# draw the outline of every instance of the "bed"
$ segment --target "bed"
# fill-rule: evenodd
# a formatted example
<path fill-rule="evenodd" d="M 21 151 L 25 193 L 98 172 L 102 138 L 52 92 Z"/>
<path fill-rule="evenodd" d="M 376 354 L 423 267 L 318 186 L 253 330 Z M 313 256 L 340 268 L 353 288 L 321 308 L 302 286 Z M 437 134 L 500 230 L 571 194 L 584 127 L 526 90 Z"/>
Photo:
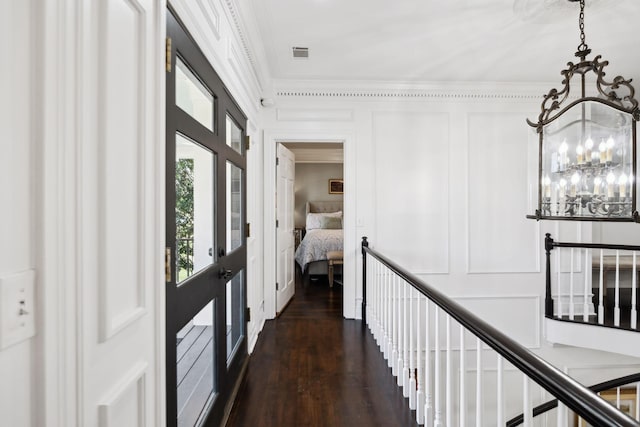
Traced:
<path fill-rule="evenodd" d="M 324 275 L 328 274 L 328 266 L 326 254 L 330 251 L 343 251 L 343 233 L 342 226 L 343 218 L 342 209 L 343 205 L 341 201 L 323 202 L 314 201 L 316 202 L 307 202 L 306 207 L 306 232 L 302 240 L 295 253 L 295 260 L 300 267 L 303 273 L 310 275 Z"/>

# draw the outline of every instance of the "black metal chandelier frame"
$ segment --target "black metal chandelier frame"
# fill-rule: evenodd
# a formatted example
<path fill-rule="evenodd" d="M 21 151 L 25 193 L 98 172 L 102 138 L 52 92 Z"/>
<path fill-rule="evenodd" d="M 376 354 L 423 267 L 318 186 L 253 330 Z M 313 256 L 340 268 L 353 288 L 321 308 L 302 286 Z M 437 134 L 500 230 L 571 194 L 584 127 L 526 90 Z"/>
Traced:
<path fill-rule="evenodd" d="M 618 75 L 611 81 L 604 80 L 606 75 L 604 69 L 610 62 L 601 59 L 601 55 L 595 56 L 591 61 L 586 58 L 591 52 L 585 41 L 584 22 L 584 0 L 567 0 L 574 2 L 580 1 L 580 10 L 579 25 L 581 42 L 575 55 L 581 60 L 574 62 L 567 62 L 567 68 L 561 71 L 563 88 L 560 90 L 553 88 L 544 96 L 537 122 L 533 122 L 527 119 L 527 123 L 534 128 L 539 136 L 538 159 L 538 205 L 534 215 L 527 215 L 528 218 L 539 220 L 544 219 L 558 220 L 591 221 L 640 222 L 640 215 L 637 209 L 637 157 L 636 124 L 640 117 L 640 110 L 635 94 L 635 89 L 631 84 L 631 80 Z M 598 103 L 627 114 L 631 117 L 632 171 L 633 180 L 630 193 L 631 199 L 631 207 L 627 216 L 603 215 L 584 216 L 564 215 L 552 215 L 550 210 L 543 207 L 543 147 L 545 132 L 545 127 L 576 106 L 581 104 L 583 113 L 582 119 L 584 123 L 584 109 L 587 102 Z M 595 73 L 595 87 L 598 96 L 587 96 L 586 77 L 589 73 Z M 580 98 L 570 101 L 572 79 L 577 76 L 580 78 Z M 611 203 L 611 212 L 615 212 L 615 203 Z"/>

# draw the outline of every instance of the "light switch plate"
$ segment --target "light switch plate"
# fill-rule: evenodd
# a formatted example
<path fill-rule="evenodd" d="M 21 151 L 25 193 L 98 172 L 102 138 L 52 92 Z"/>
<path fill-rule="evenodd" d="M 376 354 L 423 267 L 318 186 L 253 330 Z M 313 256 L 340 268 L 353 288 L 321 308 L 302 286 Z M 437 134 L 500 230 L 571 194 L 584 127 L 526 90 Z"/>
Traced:
<path fill-rule="evenodd" d="M 27 270 L 21 272 L 0 277 L 0 349 L 4 349 L 29 338 L 35 335 L 34 308 L 35 310 L 34 298 L 35 270 Z"/>

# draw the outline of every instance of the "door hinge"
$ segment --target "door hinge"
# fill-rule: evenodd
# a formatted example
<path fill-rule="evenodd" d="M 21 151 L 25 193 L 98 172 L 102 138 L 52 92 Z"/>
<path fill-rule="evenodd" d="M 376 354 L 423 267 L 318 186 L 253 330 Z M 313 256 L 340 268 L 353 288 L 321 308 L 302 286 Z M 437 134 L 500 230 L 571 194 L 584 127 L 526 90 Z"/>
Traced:
<path fill-rule="evenodd" d="M 280 283 L 276 282 L 276 290 L 279 290 L 279 284 Z"/>
<path fill-rule="evenodd" d="M 251 227 L 250 223 L 246 223 L 246 236 L 247 238 L 251 237 Z"/>
<path fill-rule="evenodd" d="M 250 322 L 251 320 L 251 311 L 250 307 L 246 307 L 246 315 L 245 320 L 246 322 Z"/>
<path fill-rule="evenodd" d="M 276 228 L 280 227 L 279 226 L 279 222 L 280 221 L 276 220 Z"/>
<path fill-rule="evenodd" d="M 172 54 L 171 56 L 172 50 L 172 40 L 169 36 L 166 39 L 166 70 L 167 72 L 171 72 L 172 66 Z"/>
<path fill-rule="evenodd" d="M 279 166 L 279 159 L 280 158 L 276 157 L 276 166 Z"/>
<path fill-rule="evenodd" d="M 247 135 L 245 137 L 245 151 L 251 150 L 250 149 L 250 137 L 251 136 Z"/>
<path fill-rule="evenodd" d="M 171 253 L 171 248 L 166 246 L 165 251 L 165 278 L 166 282 L 171 282 L 172 277 L 171 258 L 172 258 Z"/>

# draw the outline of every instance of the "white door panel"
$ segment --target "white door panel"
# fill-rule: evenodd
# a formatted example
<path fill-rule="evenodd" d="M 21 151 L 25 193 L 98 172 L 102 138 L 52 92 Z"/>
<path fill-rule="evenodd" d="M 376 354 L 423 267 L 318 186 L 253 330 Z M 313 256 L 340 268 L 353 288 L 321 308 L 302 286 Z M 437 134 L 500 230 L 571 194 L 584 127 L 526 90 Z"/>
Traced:
<path fill-rule="evenodd" d="M 293 153 L 281 144 L 278 144 L 277 190 L 277 219 L 278 223 L 277 232 L 277 278 L 278 288 L 276 292 L 276 312 L 279 314 L 293 296 L 295 291 L 294 270 L 294 201 L 295 157 Z"/>

